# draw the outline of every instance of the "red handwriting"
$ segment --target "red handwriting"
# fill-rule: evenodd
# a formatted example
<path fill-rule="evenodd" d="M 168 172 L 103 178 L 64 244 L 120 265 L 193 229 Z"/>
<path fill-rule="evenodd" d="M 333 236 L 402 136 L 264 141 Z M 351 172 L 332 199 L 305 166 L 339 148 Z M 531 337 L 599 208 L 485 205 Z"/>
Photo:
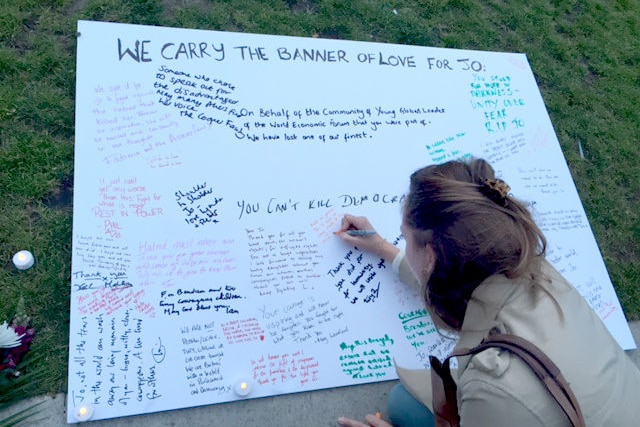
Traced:
<path fill-rule="evenodd" d="M 174 279 L 182 280 L 206 274 L 225 272 L 230 272 L 237 269 L 237 262 L 233 251 L 235 239 L 193 239 L 187 240 L 154 242 L 146 241 L 139 244 L 138 265 L 136 271 L 141 281 L 141 286 L 156 283 L 170 283 Z"/>
<path fill-rule="evenodd" d="M 274 385 L 285 383 L 299 383 L 301 387 L 318 381 L 319 367 L 319 362 L 313 357 L 304 356 L 304 351 L 300 350 L 293 353 L 275 354 L 268 354 L 251 361 L 253 369 L 253 378 L 258 385 L 265 385 L 269 384 Z"/>
<path fill-rule="evenodd" d="M 135 288 L 115 289 L 104 288 L 88 294 L 80 294 L 77 298 L 78 311 L 84 315 L 88 314 L 103 313 L 107 315 L 111 315 L 123 308 L 133 308 L 138 313 L 147 315 L 150 317 L 155 317 L 155 308 L 144 300 L 145 290 L 135 290 Z"/>
<path fill-rule="evenodd" d="M 333 232 L 338 230 L 340 226 L 340 215 L 332 208 L 331 208 L 321 216 L 310 224 L 312 228 L 317 234 L 323 244 L 327 242 L 334 237 Z"/>
<path fill-rule="evenodd" d="M 109 227 L 105 224 L 105 232 L 112 237 L 115 223 L 115 230 L 120 229 L 114 218 L 125 218 L 130 216 L 137 218 L 146 218 L 160 216 L 164 215 L 163 208 L 159 206 L 162 196 L 153 192 L 148 191 L 146 186 L 139 183 L 136 177 L 121 178 L 119 177 L 108 182 L 104 182 L 104 178 L 100 180 L 99 192 L 97 205 L 92 208 L 92 212 L 96 218 L 104 218 L 109 221 Z"/>
<path fill-rule="evenodd" d="M 161 149 L 171 142 L 165 137 L 166 133 L 178 127 L 178 122 L 170 120 L 170 114 L 160 111 L 155 101 L 155 94 L 140 83 L 136 82 L 124 82 L 102 87 L 96 87 L 90 114 L 95 121 L 96 131 L 93 143 L 102 156 L 103 162 L 108 165 L 126 162 L 151 153 L 155 150 Z"/>
<path fill-rule="evenodd" d="M 246 343 L 260 341 L 264 341 L 265 337 L 265 332 L 261 327 L 257 319 L 253 318 L 236 320 L 222 324 L 222 329 L 229 344 Z"/>

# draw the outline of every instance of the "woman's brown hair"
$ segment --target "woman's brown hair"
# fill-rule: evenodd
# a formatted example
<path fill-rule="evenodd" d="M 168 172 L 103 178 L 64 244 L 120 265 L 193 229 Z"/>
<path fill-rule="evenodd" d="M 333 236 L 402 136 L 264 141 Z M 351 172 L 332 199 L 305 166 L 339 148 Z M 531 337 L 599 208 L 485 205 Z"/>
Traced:
<path fill-rule="evenodd" d="M 467 161 L 453 161 L 420 169 L 412 174 L 410 180 L 410 190 L 404 205 L 404 220 L 417 244 L 423 246 L 429 244 L 435 252 L 436 260 L 434 269 L 424 289 L 424 298 L 431 312 L 439 317 L 450 329 L 460 330 L 471 294 L 481 282 L 493 274 L 502 274 L 512 279 L 535 273 L 535 269 L 546 248 L 545 237 L 524 205 L 509 194 L 509 188 L 504 181 L 496 179 L 494 169 L 484 159 L 472 159 Z"/>

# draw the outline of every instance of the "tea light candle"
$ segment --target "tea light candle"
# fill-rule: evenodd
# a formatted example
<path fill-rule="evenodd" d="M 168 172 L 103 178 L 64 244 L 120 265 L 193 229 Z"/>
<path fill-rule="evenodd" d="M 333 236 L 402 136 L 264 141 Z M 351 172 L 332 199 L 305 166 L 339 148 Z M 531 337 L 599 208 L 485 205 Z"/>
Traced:
<path fill-rule="evenodd" d="M 30 251 L 22 250 L 18 252 L 13 256 L 13 262 L 16 268 L 20 270 L 26 270 L 32 267 L 34 263 L 34 258 Z"/>
<path fill-rule="evenodd" d="M 74 414 L 76 419 L 81 422 L 86 421 L 87 421 L 92 417 L 93 413 L 93 408 L 91 405 L 87 404 L 83 404 L 83 405 L 76 407 L 75 410 Z"/>
<path fill-rule="evenodd" d="M 243 397 L 249 395 L 251 392 L 251 383 L 246 379 L 241 379 L 236 382 L 236 383 L 234 387 L 234 390 L 237 395 Z"/>

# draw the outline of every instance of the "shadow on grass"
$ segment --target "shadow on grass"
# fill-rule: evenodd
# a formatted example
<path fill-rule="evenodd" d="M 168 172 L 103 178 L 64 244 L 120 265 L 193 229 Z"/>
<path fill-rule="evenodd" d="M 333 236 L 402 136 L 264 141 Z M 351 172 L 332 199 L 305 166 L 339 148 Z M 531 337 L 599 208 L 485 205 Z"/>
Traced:
<path fill-rule="evenodd" d="M 17 367 L 16 372 L 20 372 L 18 376 L 11 374 L 0 373 L 0 413 L 9 412 L 10 407 L 21 401 L 24 396 L 29 394 L 29 390 L 37 383 L 46 379 L 47 374 L 43 363 L 37 363 L 44 357 L 40 356 L 33 357 L 32 353 L 27 353 L 27 357 Z M 36 415 L 42 411 L 42 405 L 47 401 L 40 401 L 19 410 L 11 415 L 0 415 L 0 427 L 11 427 L 24 425 Z"/>

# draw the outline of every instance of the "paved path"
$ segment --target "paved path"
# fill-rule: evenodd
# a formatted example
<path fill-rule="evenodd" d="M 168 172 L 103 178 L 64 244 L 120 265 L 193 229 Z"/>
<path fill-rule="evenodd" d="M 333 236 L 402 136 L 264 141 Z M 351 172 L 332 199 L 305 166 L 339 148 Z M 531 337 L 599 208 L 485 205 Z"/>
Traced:
<path fill-rule="evenodd" d="M 388 393 L 397 381 L 331 389 L 243 401 L 115 419 L 91 422 L 87 427 L 139 427 L 143 426 L 166 427 L 197 427 L 201 426 L 224 427 L 280 426 L 321 427 L 337 426 L 336 418 L 341 415 L 359 418 L 366 413 L 378 410 L 384 412 Z M 33 401 L 45 400 L 44 410 L 27 425 L 35 427 L 66 427 L 65 396 L 61 394 L 54 397 L 38 398 Z M 636 343 L 640 344 L 640 322 L 631 322 L 630 326 Z M 640 349 L 626 352 L 640 368 Z M 28 401 L 17 404 L 12 410 L 16 410 L 32 402 Z"/>

